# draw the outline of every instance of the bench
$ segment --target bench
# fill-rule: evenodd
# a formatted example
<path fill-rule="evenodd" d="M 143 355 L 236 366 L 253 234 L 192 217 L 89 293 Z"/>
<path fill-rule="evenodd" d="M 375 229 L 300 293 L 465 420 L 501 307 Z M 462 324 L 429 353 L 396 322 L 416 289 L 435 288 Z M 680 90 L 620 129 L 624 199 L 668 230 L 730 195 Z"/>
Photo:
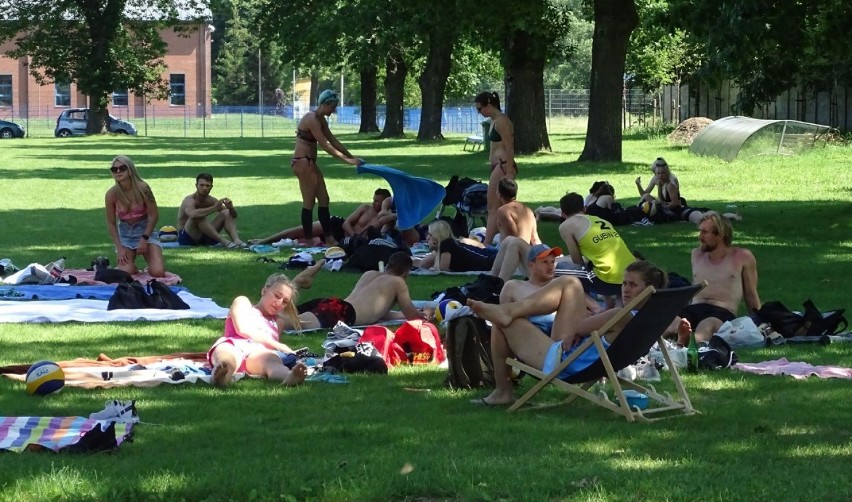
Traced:
<path fill-rule="evenodd" d="M 463 146 L 463 150 L 466 151 L 466 148 L 470 143 L 471 147 L 471 151 L 476 151 L 477 147 L 481 148 L 483 144 L 483 137 L 481 136 L 472 135 L 467 137 Z"/>

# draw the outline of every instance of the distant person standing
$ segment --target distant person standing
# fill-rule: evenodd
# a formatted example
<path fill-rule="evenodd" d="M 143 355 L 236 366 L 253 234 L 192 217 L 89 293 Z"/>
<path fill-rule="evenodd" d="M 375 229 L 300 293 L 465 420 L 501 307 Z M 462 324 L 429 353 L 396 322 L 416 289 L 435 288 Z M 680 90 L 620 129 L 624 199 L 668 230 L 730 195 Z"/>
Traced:
<path fill-rule="evenodd" d="M 113 159 L 110 170 L 115 184 L 105 194 L 105 207 L 107 227 L 116 250 L 118 264 L 117 268 L 132 274 L 139 272 L 134 262 L 137 256 L 142 255 L 148 266 L 148 274 L 154 277 L 163 277 L 165 273 L 164 260 L 158 237 L 155 230 L 159 217 L 159 210 L 151 188 L 140 177 L 134 163 L 129 157 L 121 155 Z"/>
<path fill-rule="evenodd" d="M 318 203 L 318 218 L 324 235 L 331 235 L 330 211 L 329 207 L 330 201 L 324 177 L 317 164 L 318 145 L 334 157 L 350 165 L 357 166 L 361 161 L 353 156 L 337 139 L 330 130 L 326 118 L 336 111 L 339 100 L 335 92 L 329 89 L 320 93 L 316 109 L 304 115 L 297 126 L 295 148 L 291 164 L 291 168 L 298 179 L 303 202 L 301 214 L 301 223 L 305 240 L 310 242 L 313 237 L 313 206 Z"/>
<path fill-rule="evenodd" d="M 491 168 L 488 185 L 487 198 L 487 206 L 488 216 L 484 243 L 490 243 L 497 232 L 496 212 L 500 205 L 500 198 L 498 192 L 498 184 L 502 178 L 515 179 L 519 170 L 515 161 L 513 122 L 501 111 L 499 97 L 496 92 L 482 92 L 476 96 L 475 103 L 476 109 L 482 116 L 490 118 L 491 123 L 488 135 L 490 143 L 489 163 Z"/>

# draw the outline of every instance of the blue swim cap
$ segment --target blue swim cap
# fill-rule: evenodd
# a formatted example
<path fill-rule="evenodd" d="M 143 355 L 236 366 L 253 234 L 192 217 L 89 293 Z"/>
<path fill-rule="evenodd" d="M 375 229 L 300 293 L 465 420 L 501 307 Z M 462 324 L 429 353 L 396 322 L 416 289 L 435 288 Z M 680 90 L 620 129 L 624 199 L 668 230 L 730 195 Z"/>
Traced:
<path fill-rule="evenodd" d="M 322 91 L 319 96 L 317 101 L 317 105 L 320 106 L 327 102 L 332 102 L 338 103 L 339 99 L 335 91 L 329 89 L 325 89 L 327 90 Z"/>

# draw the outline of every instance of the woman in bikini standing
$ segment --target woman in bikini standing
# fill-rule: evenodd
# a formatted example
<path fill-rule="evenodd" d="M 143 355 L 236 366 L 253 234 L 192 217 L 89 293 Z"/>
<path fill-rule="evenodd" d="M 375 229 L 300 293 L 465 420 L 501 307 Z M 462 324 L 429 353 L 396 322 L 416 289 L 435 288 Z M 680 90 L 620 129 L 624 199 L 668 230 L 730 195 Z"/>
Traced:
<path fill-rule="evenodd" d="M 478 112 L 483 116 L 491 119 L 491 126 L 489 132 L 490 147 L 489 160 L 491 168 L 488 185 L 487 198 L 487 206 L 488 216 L 486 228 L 485 242 L 492 242 L 494 236 L 497 232 L 496 223 L 496 212 L 500 205 L 497 187 L 500 180 L 505 177 L 514 180 L 519 172 L 515 161 L 514 142 L 514 130 L 512 121 L 501 111 L 499 97 L 496 92 L 482 92 L 475 97 L 475 105 Z"/>
<path fill-rule="evenodd" d="M 322 92 L 319 96 L 316 109 L 304 115 L 300 121 L 296 133 L 297 137 L 291 167 L 298 180 L 303 201 L 303 207 L 301 213 L 301 223 L 307 245 L 313 245 L 313 235 L 312 227 L 314 203 L 318 204 L 318 218 L 323 230 L 323 241 L 331 236 L 329 197 L 324 177 L 317 164 L 318 145 L 331 155 L 345 163 L 356 166 L 364 160 L 355 158 L 337 139 L 330 131 L 326 118 L 335 112 L 339 100 L 335 92 L 329 89 Z"/>
<path fill-rule="evenodd" d="M 110 170 L 115 183 L 106 193 L 105 198 L 106 219 L 109 232 L 117 253 L 118 261 L 117 268 L 133 274 L 138 272 L 135 262 L 137 255 L 142 255 L 148 266 L 148 274 L 154 277 L 163 277 L 165 273 L 163 256 L 156 228 L 159 216 L 158 206 L 149 185 L 141 179 L 133 161 L 127 156 L 118 156 L 113 159 Z"/>

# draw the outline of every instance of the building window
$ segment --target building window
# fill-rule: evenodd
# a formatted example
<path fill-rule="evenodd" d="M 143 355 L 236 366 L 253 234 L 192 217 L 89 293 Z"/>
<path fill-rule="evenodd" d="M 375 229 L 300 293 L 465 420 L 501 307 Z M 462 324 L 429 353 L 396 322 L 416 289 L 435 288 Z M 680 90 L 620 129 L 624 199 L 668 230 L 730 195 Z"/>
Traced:
<path fill-rule="evenodd" d="M 11 107 L 13 103 L 12 86 L 12 75 L 0 75 L 0 107 Z"/>
<path fill-rule="evenodd" d="M 185 74 L 170 74 L 170 105 L 181 106 L 185 105 Z"/>
<path fill-rule="evenodd" d="M 60 107 L 69 107 L 71 104 L 71 97 L 70 82 L 65 83 L 55 82 L 55 106 Z"/>
<path fill-rule="evenodd" d="M 112 106 L 120 106 L 124 107 L 128 106 L 128 92 L 126 88 L 124 89 L 117 89 L 113 92 L 112 97 Z"/>

